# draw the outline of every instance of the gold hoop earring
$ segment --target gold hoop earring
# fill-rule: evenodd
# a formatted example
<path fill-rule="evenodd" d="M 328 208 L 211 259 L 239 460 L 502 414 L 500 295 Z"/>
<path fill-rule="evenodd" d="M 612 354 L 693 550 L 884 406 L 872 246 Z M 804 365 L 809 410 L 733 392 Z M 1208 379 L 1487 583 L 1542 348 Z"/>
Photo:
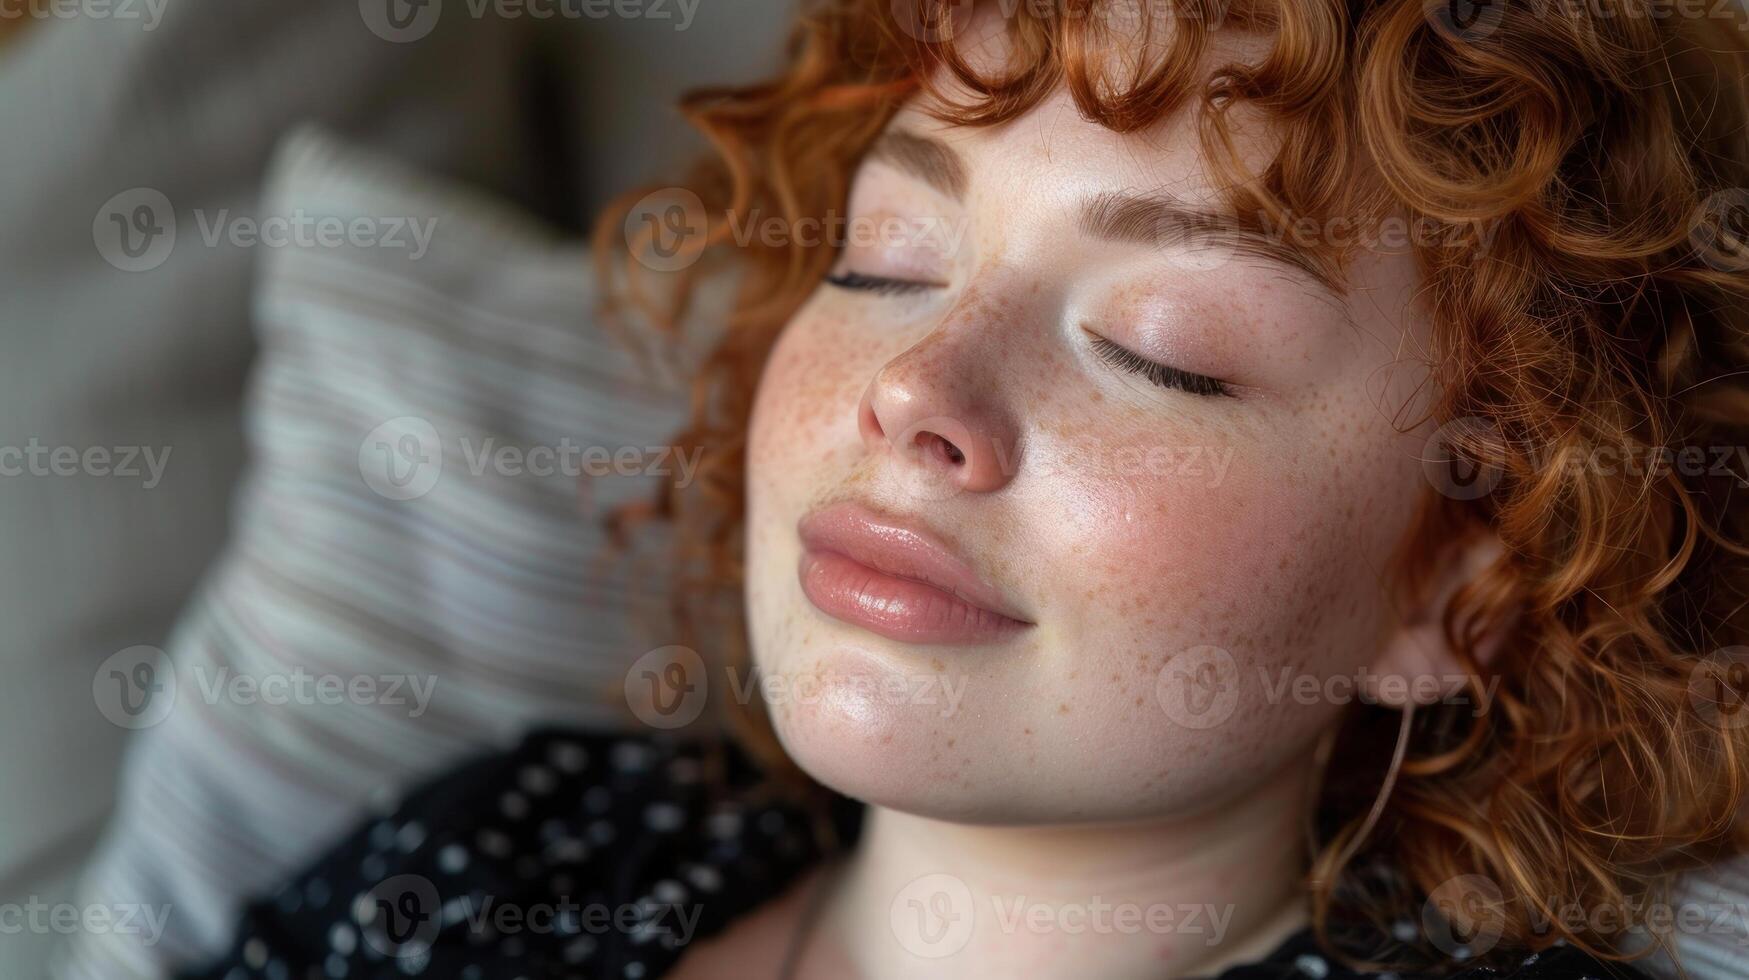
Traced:
<path fill-rule="evenodd" d="M 1318 852 L 1316 822 L 1318 802 L 1322 799 L 1330 761 L 1339 729 L 1338 725 L 1326 729 L 1320 736 L 1314 748 L 1313 761 L 1314 778 L 1308 787 L 1309 798 L 1305 802 L 1303 809 L 1305 816 L 1304 830 L 1306 854 L 1309 858 Z"/>
<path fill-rule="evenodd" d="M 1376 826 L 1381 817 L 1398 777 L 1405 756 L 1416 705 L 1412 700 L 1404 705 L 1397 740 L 1390 765 L 1385 775 L 1380 791 L 1360 828 L 1349 841 L 1334 867 L 1344 868 Z"/>

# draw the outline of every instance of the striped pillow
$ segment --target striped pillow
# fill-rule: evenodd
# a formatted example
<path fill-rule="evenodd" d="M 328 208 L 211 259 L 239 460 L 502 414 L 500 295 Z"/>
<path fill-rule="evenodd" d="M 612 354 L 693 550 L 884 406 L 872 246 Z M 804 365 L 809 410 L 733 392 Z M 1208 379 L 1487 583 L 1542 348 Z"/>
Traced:
<path fill-rule="evenodd" d="M 247 436 L 252 455 L 229 545 L 179 624 L 164 659 L 149 651 L 116 675 L 175 678 L 145 709 L 111 716 L 142 731 L 126 767 L 117 817 L 85 883 L 86 902 L 168 910 L 161 933 L 81 935 L 58 972 L 92 980 L 155 976 L 223 950 L 244 898 L 269 888 L 357 819 L 370 801 L 547 719 L 610 728 L 636 724 L 612 695 L 639 654 L 673 641 L 660 635 L 661 561 L 614 559 L 594 518 L 616 503 L 646 496 L 661 466 L 687 471 L 661 448 L 683 420 L 684 401 L 674 377 L 649 374 L 618 336 L 592 326 L 588 254 L 505 209 L 345 148 L 321 132 L 304 130 L 286 140 L 262 212 L 285 220 L 262 227 L 256 316 L 261 352 L 247 399 Z M 334 896 L 304 895 L 286 901 L 336 901 Z"/>

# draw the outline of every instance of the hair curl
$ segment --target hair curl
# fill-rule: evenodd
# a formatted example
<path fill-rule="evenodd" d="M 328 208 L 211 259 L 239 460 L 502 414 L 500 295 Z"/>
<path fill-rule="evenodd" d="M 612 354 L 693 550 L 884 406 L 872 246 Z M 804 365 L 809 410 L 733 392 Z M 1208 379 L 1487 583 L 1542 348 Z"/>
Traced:
<path fill-rule="evenodd" d="M 1124 133 L 1195 107 L 1203 152 L 1236 213 L 1269 218 L 1401 214 L 1451 233 L 1414 249 L 1432 319 L 1437 418 L 1458 454 L 1488 469 L 1493 490 L 1470 501 L 1430 494 L 1402 550 L 1401 581 L 1419 588 L 1445 541 L 1466 527 L 1491 527 L 1506 555 L 1444 609 L 1446 635 L 1481 683 L 1499 683 L 1491 709 L 1477 717 L 1448 706 L 1418 713 L 1407 758 L 1375 832 L 1354 839 L 1380 787 L 1382 711 L 1355 710 L 1336 744 L 1346 763 L 1324 786 L 1310 886 L 1315 925 L 1333 953 L 1377 965 L 1435 961 L 1423 942 L 1357 952 L 1331 939 L 1334 923 L 1418 918 L 1419 903 L 1442 887 L 1501 932 L 1500 951 L 1567 941 L 1606 957 L 1635 954 L 1628 932 L 1680 871 L 1741 849 L 1747 720 L 1703 696 L 1724 690 L 1732 649 L 1747 643 L 1749 507 L 1730 505 L 1749 485 L 1739 454 L 1749 443 L 1749 255 L 1729 253 L 1749 192 L 1744 19 L 1733 4 L 1682 9 L 1656 0 L 1512 0 L 1465 30 L 1425 0 L 1321 0 L 1217 6 L 1218 0 L 1161 0 L 1127 8 L 1127 21 L 1093 0 L 1006 4 L 1013 57 L 1001 73 L 979 73 L 956 46 L 951 28 L 965 4 L 921 0 L 922 18 L 899 24 L 892 0 L 808 2 L 779 75 L 765 84 L 694 91 L 681 108 L 717 151 L 686 184 L 704 205 L 707 233 L 690 247 L 730 256 L 739 284 L 721 339 L 700 367 L 682 447 L 707 449 L 693 486 L 669 489 L 645 515 L 677 523 L 682 543 L 680 612 L 693 637 L 732 637 L 724 657 L 746 656 L 739 613 L 745 440 L 757 379 L 779 332 L 834 262 L 833 250 L 757 242 L 731 247 L 722 216 L 774 215 L 792 223 L 842 210 L 857 161 L 903 102 L 927 92 L 939 118 L 966 126 L 998 126 L 1065 88 L 1086 119 Z M 622 234 L 636 191 L 605 214 L 597 230 L 599 273 L 658 327 L 677 331 L 712 261 L 653 287 Z M 1262 173 L 1246 172 L 1231 149 L 1228 114 L 1243 103 L 1265 111 L 1284 138 Z M 1211 30 L 1264 31 L 1274 44 L 1262 60 L 1198 70 Z M 1556 904 L 1621 910 L 1608 932 L 1573 926 Z M 744 740 L 785 766 L 769 728 L 757 717 L 740 725 Z M 1483 666 L 1473 652 L 1484 632 L 1505 633 L 1504 651 Z M 1698 446 L 1706 465 L 1604 465 L 1603 461 L 1693 461 Z M 1157 52 L 1147 58 L 1107 59 L 1112 50 Z M 1325 261 L 1340 268 L 1343 249 L 1327 242 Z M 973 95 L 954 102 L 942 80 Z"/>

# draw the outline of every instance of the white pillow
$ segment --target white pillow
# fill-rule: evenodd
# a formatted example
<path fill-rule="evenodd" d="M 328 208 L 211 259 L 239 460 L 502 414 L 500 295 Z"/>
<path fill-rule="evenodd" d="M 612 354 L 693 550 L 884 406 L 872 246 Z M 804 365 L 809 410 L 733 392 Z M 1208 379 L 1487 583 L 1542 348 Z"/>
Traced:
<path fill-rule="evenodd" d="M 644 371 L 621 337 L 596 326 L 588 252 L 507 209 L 304 130 L 285 141 L 262 213 L 290 219 L 262 234 L 294 242 L 266 248 L 255 310 L 261 352 L 245 408 L 251 460 L 238 496 L 233 537 L 173 636 L 166 660 L 147 650 L 118 656 L 111 716 L 146 729 L 126 768 L 118 819 L 85 886 L 86 902 L 170 911 L 161 932 L 81 934 L 61 974 L 93 980 L 157 976 L 225 949 L 243 901 L 294 870 L 361 816 L 373 791 L 395 791 L 546 719 L 608 728 L 636 724 L 624 705 L 626 669 L 644 652 L 675 642 L 659 630 L 666 582 L 660 540 L 647 539 L 642 561 L 613 559 L 596 517 L 619 502 L 647 498 L 658 476 L 632 464 L 631 448 L 663 447 L 684 419 L 682 384 Z M 174 693 L 124 710 L 119 699 L 131 679 L 162 680 L 174 675 Z"/>

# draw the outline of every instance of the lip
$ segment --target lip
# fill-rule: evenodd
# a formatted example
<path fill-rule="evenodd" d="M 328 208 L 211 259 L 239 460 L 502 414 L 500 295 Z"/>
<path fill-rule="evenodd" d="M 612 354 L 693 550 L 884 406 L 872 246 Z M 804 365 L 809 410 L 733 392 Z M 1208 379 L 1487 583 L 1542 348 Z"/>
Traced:
<path fill-rule="evenodd" d="M 835 504 L 809 513 L 797 526 L 803 549 L 798 572 L 804 595 L 824 614 L 890 639 L 917 644 L 970 644 L 1000 641 L 1033 626 L 1005 597 L 927 528 L 880 514 L 857 504 Z"/>

